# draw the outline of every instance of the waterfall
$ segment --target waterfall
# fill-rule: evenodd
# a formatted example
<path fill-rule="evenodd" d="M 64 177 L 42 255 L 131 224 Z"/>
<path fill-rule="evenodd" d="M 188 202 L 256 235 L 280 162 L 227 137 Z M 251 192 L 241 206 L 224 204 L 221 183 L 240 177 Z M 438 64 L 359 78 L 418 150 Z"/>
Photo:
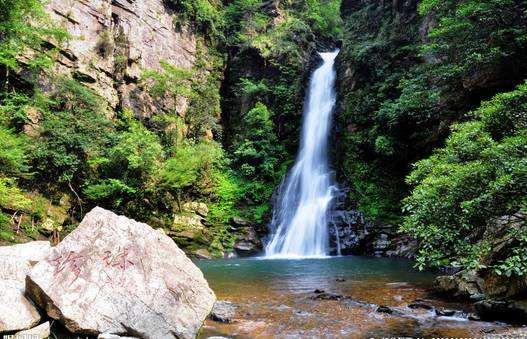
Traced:
<path fill-rule="evenodd" d="M 322 65 L 314 71 L 310 80 L 308 98 L 304 112 L 300 147 L 295 164 L 283 180 L 279 190 L 278 200 L 274 207 L 273 218 L 269 228 L 275 231 L 265 249 L 267 257 L 287 258 L 304 257 L 316 257 L 327 256 L 329 251 L 328 220 L 328 214 L 336 189 L 334 185 L 328 163 L 328 139 L 332 118 L 332 114 L 335 104 L 335 77 L 334 62 L 339 50 L 327 53 L 319 53 L 323 61 Z"/>

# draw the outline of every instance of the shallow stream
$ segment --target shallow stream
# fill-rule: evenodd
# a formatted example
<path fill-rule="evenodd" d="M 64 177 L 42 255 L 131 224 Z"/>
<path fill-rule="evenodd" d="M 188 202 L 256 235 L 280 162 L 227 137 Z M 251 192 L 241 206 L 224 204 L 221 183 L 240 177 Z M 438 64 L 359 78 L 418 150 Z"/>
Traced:
<path fill-rule="evenodd" d="M 204 273 L 218 299 L 234 302 L 237 306 L 236 316 L 233 322 L 226 324 L 207 320 L 200 338 L 219 336 L 234 338 L 297 337 L 304 338 L 320 337 L 345 338 L 422 337 L 486 337 L 511 328 L 503 324 L 468 320 L 468 314 L 472 311 L 467 304 L 444 301 L 434 296 L 431 287 L 435 274 L 415 271 L 408 261 L 383 258 L 353 257 L 334 257 L 323 259 L 281 260 L 257 259 L 202 260 L 197 263 Z M 322 290 L 342 297 L 337 300 L 328 300 L 317 298 Z M 455 316 L 438 316 L 436 310 L 456 310 Z M 424 305 L 432 305 L 433 309 L 407 307 L 417 300 Z M 376 310 L 381 305 L 389 306 L 393 314 L 381 313 Z"/>

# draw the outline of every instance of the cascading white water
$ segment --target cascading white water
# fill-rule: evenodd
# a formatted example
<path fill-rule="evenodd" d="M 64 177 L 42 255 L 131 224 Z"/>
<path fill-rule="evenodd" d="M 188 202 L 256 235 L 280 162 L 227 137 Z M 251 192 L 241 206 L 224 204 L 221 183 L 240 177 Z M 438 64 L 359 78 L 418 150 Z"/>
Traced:
<path fill-rule="evenodd" d="M 310 81 L 308 99 L 304 114 L 300 149 L 294 166 L 284 179 L 281 185 L 277 203 L 274 207 L 273 216 L 270 227 L 274 232 L 271 239 L 265 247 L 266 257 L 285 258 L 312 257 L 328 256 L 329 239 L 328 232 L 328 211 L 336 189 L 333 185 L 332 177 L 328 163 L 328 139 L 332 118 L 332 114 L 335 104 L 335 77 L 334 62 L 339 50 L 326 53 L 319 53 L 324 63 L 315 70 Z"/>

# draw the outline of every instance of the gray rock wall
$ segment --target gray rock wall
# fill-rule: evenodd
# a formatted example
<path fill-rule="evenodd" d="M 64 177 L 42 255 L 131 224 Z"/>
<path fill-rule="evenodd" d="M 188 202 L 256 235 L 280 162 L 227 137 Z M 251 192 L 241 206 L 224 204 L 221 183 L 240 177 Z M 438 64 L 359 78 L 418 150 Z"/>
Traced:
<path fill-rule="evenodd" d="M 56 72 L 72 75 L 106 99 L 112 109 L 119 106 L 131 108 L 138 117 L 147 117 L 174 104 L 179 113 L 183 114 L 188 103 L 183 99 L 176 102 L 157 102 L 149 96 L 139 82 L 142 71 L 146 69 L 161 70 L 160 62 L 165 61 L 180 68 L 189 69 L 194 65 L 196 50 L 196 38 L 189 28 L 179 25 L 177 15 L 160 0 L 95 0 L 91 1 L 69 0 L 52 0 L 46 7 L 52 18 L 68 31 L 71 37 L 61 49 Z"/>

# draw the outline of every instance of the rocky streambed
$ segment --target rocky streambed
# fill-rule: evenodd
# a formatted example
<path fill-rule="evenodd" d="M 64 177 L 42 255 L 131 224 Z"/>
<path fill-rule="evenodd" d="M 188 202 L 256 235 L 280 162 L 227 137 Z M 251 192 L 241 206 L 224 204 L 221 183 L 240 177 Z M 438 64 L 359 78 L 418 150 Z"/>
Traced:
<path fill-rule="evenodd" d="M 198 263 L 219 299 L 231 301 L 236 312 L 223 322 L 207 320 L 200 337 L 221 336 L 235 338 L 282 337 L 286 336 L 297 337 L 376 338 L 383 337 L 468 337 L 479 338 L 506 334 L 514 337 L 527 334 L 527 329 L 521 326 L 495 321 L 484 321 L 478 315 L 472 303 L 455 300 L 448 301 L 435 293 L 434 284 L 435 274 L 415 271 L 409 261 L 386 258 L 354 257 L 335 257 L 325 259 L 285 260 L 242 259 L 220 260 L 205 260 Z"/>

